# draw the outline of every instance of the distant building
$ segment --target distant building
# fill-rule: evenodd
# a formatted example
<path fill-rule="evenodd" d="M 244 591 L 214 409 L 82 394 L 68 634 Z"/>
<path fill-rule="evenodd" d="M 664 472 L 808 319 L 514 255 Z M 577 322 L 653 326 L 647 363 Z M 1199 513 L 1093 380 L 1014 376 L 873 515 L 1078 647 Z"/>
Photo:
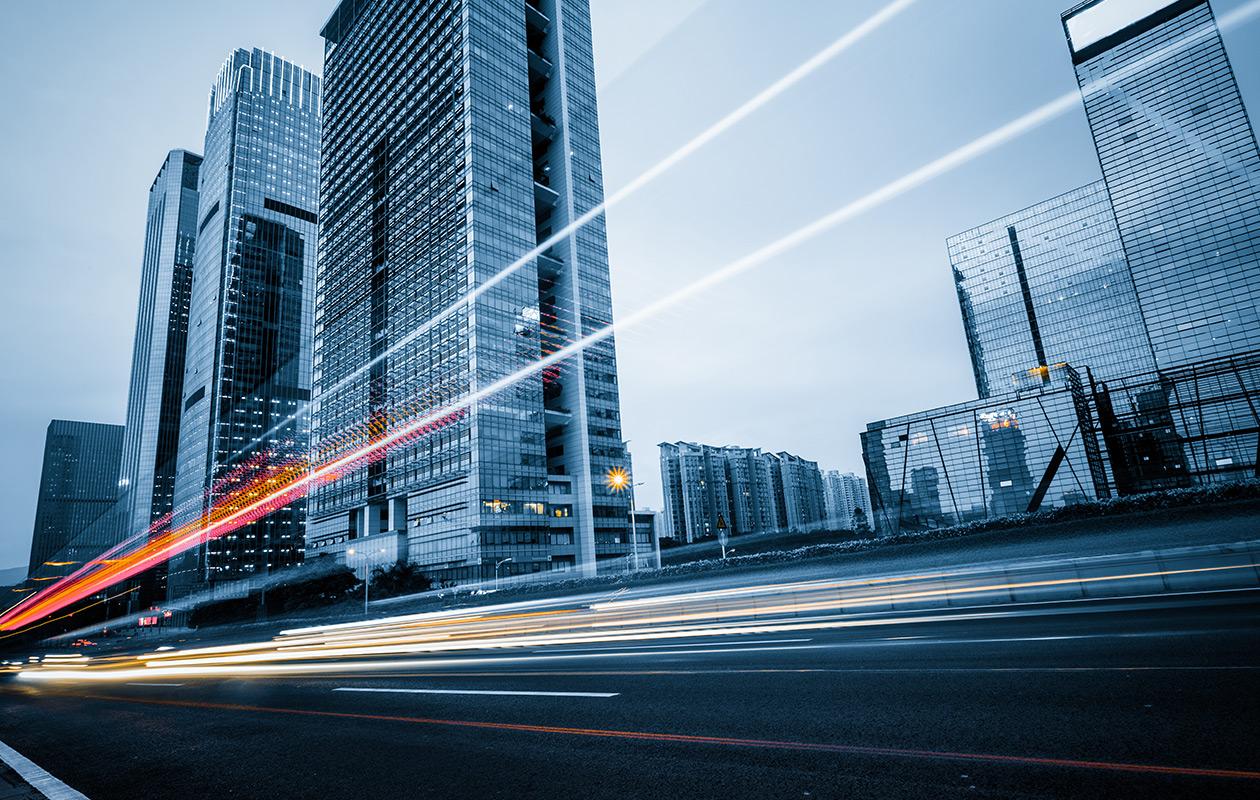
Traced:
<path fill-rule="evenodd" d="M 1260 348 L 1260 152 L 1208 0 L 1088 0 L 1063 13 L 1063 24 L 1103 175 L 1158 368 L 1166 370 Z"/>
<path fill-rule="evenodd" d="M 81 562 L 97 556 L 117 543 L 121 535 L 120 521 L 113 510 L 118 496 L 118 479 L 124 428 L 120 425 L 60 420 L 52 420 L 47 428 L 38 498 L 28 571 L 28 575 L 50 574 L 44 566 L 49 560 Z M 66 574 L 66 569 L 61 569 L 51 574 Z"/>
<path fill-rule="evenodd" d="M 865 530 L 869 528 L 870 505 L 866 481 L 863 477 L 850 473 L 843 473 L 837 470 L 828 470 L 822 473 L 826 514 L 828 525 L 847 530 Z"/>
<path fill-rule="evenodd" d="M 824 526 L 826 515 L 822 477 L 816 463 L 787 453 L 765 453 L 758 449 L 733 446 L 715 446 L 684 442 L 660 443 L 661 471 L 665 505 L 662 536 L 684 543 L 717 536 L 723 531 L 730 535 L 772 532 L 778 530 L 811 530 Z"/>
<path fill-rule="evenodd" d="M 638 509 L 633 514 L 635 544 L 638 554 L 639 568 L 657 568 L 661 567 L 659 534 L 661 514 L 653 510 Z"/>
<path fill-rule="evenodd" d="M 309 402 L 311 388 L 320 151 L 320 78 L 296 65 L 261 50 L 236 49 L 229 55 L 210 91 L 205 153 L 199 176 L 198 244 L 195 256 L 175 488 L 174 524 L 193 524 L 220 505 L 239 485 L 267 476 L 268 470 L 288 459 L 304 459 L 309 451 Z M 186 552 L 170 564 L 169 587 L 175 597 L 207 583 L 261 574 L 302 560 L 306 501 L 297 500 L 271 514 Z"/>
<path fill-rule="evenodd" d="M 979 397 L 1002 395 L 1049 378 L 1046 367 L 1056 364 L 1088 365 L 1098 376 L 1119 376 L 1154 369 L 1154 360 L 1105 185 L 1101 180 L 949 238 L 947 244 Z"/>
<path fill-rule="evenodd" d="M 173 504 L 180 420 L 182 412 L 184 368 L 198 217 L 198 179 L 202 157 L 183 150 L 170 151 L 150 188 L 140 286 L 119 485 L 123 537 L 168 531 Z M 165 564 L 147 594 L 163 597 Z"/>
<path fill-rule="evenodd" d="M 461 300 L 604 199 L 589 8 L 587 0 L 532 0 L 528 2 L 416 3 L 409 0 L 342 0 L 324 26 L 326 87 L 322 193 L 324 214 L 317 294 L 314 450 L 326 454 L 399 422 L 432 415 L 433 426 L 415 440 L 314 490 L 307 552 L 340 557 L 361 538 L 404 538 L 408 560 L 438 580 L 466 581 L 561 569 L 593 574 L 629 536 L 629 496 L 605 485 L 609 472 L 629 467 L 622 441 L 614 338 L 610 336 L 548 369 L 522 376 L 530 364 L 613 322 L 606 237 L 602 216 L 522 264 L 475 299 Z M 515 374 L 512 386 L 467 408 L 451 406 L 469 394 Z"/>
<path fill-rule="evenodd" d="M 821 473 L 817 463 L 786 452 L 769 454 L 774 484 L 778 514 L 778 527 L 783 530 L 801 531 L 818 529 L 825 526 L 826 516 L 824 494 Z"/>
<path fill-rule="evenodd" d="M 1086 390 L 1075 371 L 1067 366 L 1050 367 L 1050 381 L 1022 392 L 960 404 L 871 423 L 861 437 L 870 488 L 872 523 L 883 534 L 942 527 L 979 519 L 1069 505 L 1109 495 L 1107 475 Z"/>
<path fill-rule="evenodd" d="M 733 519 L 727 473 L 727 448 L 684 442 L 660 444 L 661 471 L 665 505 L 663 535 L 682 543 L 688 543 L 699 539 L 717 536 L 720 529 L 731 529 Z M 750 530 L 734 529 L 734 533 L 746 533 Z M 758 451 L 756 458 L 762 457 Z M 770 485 L 766 490 L 773 491 Z"/>

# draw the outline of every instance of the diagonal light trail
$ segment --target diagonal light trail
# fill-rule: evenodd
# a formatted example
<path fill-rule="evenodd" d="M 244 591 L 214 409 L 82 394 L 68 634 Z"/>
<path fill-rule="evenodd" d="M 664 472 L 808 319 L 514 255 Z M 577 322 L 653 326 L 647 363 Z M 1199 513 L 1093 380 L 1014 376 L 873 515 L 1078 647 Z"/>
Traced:
<path fill-rule="evenodd" d="M 762 108 L 881 27 L 913 4 L 916 0 L 895 0 L 823 48 L 782 77 L 648 169 L 511 263 L 502 270 L 389 346 L 386 350 L 331 386 L 323 390 L 321 394 L 332 394 L 352 384 L 378 363 L 410 344 L 499 284 L 553 246 L 563 241 L 613 207 L 627 199 L 754 113 Z M 247 450 L 266 441 L 309 410 L 309 403 L 283 419 L 242 449 Z M 115 552 L 148 538 L 150 532 L 139 532 L 114 547 Z M 21 600 L 0 616 L 0 628 L 10 612 L 35 600 L 33 595 Z M 65 579 L 78 579 L 91 568 L 86 565 Z"/>
<path fill-rule="evenodd" d="M 477 299 L 554 246 L 562 242 L 613 207 L 623 202 L 790 89 L 910 7 L 916 0 L 895 0 L 834 41 L 664 158 L 522 255 L 496 274 L 389 346 L 386 350 L 320 393 L 332 394 L 359 379 L 374 366 L 414 341 Z M 298 411 L 255 440 L 255 444 L 264 440 L 304 412 Z"/>
<path fill-rule="evenodd" d="M 735 260 L 540 359 L 531 364 L 453 402 L 410 421 L 362 447 L 325 462 L 208 525 L 178 532 L 153 548 L 142 548 L 140 557 L 129 557 L 78 580 L 65 580 L 29 597 L 0 616 L 0 629 L 18 628 L 138 573 L 206 539 L 224 534 L 308 492 L 312 486 L 335 479 L 340 472 L 365 459 L 374 459 L 433 425 L 581 352 L 595 344 L 771 260 L 868 211 L 878 207 L 1050 121 L 1081 102 L 1079 93 L 1074 90 L 1055 98 L 1021 116 Z M 1099 91 L 1180 52 L 1214 32 L 1209 27 L 1187 35 L 1156 50 L 1095 85 L 1091 91 Z M 1222 30 L 1244 23 L 1260 12 L 1260 0 L 1254 0 L 1219 20 L 1218 28 Z"/>

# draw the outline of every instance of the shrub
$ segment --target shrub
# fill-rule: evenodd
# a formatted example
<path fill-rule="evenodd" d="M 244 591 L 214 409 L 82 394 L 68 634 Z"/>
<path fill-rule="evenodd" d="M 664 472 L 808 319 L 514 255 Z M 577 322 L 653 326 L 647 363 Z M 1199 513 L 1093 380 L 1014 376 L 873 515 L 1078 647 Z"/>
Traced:
<path fill-rule="evenodd" d="M 434 586 L 432 580 L 413 564 L 404 561 L 400 561 L 387 568 L 377 567 L 372 572 L 369 592 L 374 597 L 385 598 L 417 593 L 426 591 Z"/>

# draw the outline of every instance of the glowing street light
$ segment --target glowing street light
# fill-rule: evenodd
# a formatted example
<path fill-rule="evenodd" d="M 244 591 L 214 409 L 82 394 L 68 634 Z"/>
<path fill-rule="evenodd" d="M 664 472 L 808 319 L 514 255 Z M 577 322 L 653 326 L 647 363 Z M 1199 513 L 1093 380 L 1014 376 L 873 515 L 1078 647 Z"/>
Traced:
<path fill-rule="evenodd" d="M 608 489 L 614 493 L 629 490 L 629 540 L 633 570 L 637 572 L 639 568 L 637 534 L 635 528 L 633 487 L 635 485 L 629 472 L 624 467 L 612 467 L 605 476 L 605 483 Z"/>
<path fill-rule="evenodd" d="M 621 467 L 615 467 L 610 469 L 605 478 L 605 484 L 612 492 L 620 492 L 630 487 L 630 476 L 627 470 Z"/>

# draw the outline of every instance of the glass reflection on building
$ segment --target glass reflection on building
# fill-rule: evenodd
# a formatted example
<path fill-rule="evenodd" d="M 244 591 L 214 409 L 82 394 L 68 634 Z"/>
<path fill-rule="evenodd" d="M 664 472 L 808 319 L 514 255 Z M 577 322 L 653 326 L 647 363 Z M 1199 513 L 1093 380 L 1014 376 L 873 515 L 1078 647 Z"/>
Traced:
<path fill-rule="evenodd" d="M 1090 366 L 1097 375 L 1114 376 L 1149 370 L 1154 364 L 1141 313 L 1104 183 L 1095 182 L 949 238 L 947 243 L 978 393 L 983 398 L 1011 391 L 1035 369 L 1059 363 Z"/>
<path fill-rule="evenodd" d="M 881 533 L 929 529 L 997 516 L 1069 505 L 1109 495 L 1107 479 L 1086 391 L 1075 370 L 1065 364 L 1048 368 L 1046 380 L 1031 388 L 998 398 L 979 400 L 871 423 L 861 437 L 871 495 L 872 521 Z"/>
<path fill-rule="evenodd" d="M 1158 367 L 1166 369 L 1260 348 L 1260 152 L 1209 3 L 1204 0 L 1090 0 L 1064 12 L 1063 20 L 1091 131 Z"/>

